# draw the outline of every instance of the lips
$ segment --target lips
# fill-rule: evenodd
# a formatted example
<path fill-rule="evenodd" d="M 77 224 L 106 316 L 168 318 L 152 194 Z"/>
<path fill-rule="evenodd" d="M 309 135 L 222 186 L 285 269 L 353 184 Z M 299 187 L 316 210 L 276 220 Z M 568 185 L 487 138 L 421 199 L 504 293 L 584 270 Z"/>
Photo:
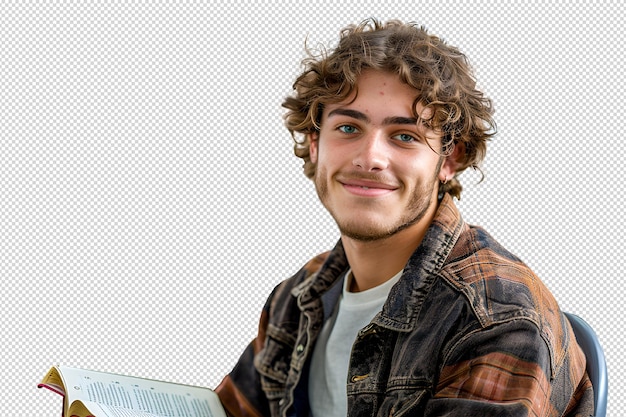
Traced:
<path fill-rule="evenodd" d="M 388 182 L 382 182 L 362 179 L 346 178 L 341 178 L 337 180 L 346 190 L 352 194 L 363 197 L 380 197 L 391 193 L 398 188 L 396 185 Z"/>

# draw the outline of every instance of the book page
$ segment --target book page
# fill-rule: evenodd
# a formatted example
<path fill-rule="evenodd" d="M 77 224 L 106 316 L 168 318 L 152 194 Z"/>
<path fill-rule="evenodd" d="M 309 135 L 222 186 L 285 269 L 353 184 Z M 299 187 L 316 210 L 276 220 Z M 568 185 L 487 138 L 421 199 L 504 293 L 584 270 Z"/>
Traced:
<path fill-rule="evenodd" d="M 65 367 L 59 367 L 65 383 L 66 395 L 72 404 L 75 400 L 81 400 L 96 417 L 104 416 L 109 417 L 141 417 L 156 416 L 179 417 L 225 417 L 225 413 L 215 392 L 210 389 L 179 384 L 113 374 Z"/>

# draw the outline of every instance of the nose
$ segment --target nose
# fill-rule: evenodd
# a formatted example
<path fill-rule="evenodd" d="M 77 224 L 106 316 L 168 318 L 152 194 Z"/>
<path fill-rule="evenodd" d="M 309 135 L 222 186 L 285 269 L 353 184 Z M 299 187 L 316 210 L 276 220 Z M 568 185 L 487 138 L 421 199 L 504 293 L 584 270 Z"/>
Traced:
<path fill-rule="evenodd" d="M 387 142 L 381 132 L 372 132 L 371 134 L 365 135 L 357 142 L 358 146 L 352 162 L 354 166 L 355 166 L 367 172 L 385 170 L 388 166 L 388 157 Z"/>

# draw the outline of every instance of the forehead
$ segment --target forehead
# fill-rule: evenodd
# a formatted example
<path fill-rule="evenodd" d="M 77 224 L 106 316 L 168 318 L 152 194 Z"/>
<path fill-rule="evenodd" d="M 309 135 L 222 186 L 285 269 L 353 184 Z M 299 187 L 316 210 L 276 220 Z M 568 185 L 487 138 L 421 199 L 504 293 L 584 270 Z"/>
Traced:
<path fill-rule="evenodd" d="M 365 70 L 359 76 L 356 84 L 347 98 L 339 102 L 325 105 L 323 115 L 327 116 L 333 110 L 339 108 L 354 108 L 373 117 L 377 115 L 384 116 L 419 116 L 423 118 L 429 117 L 425 112 L 425 106 L 418 99 L 420 95 L 418 90 L 401 81 L 400 77 L 394 73 L 372 70 Z"/>

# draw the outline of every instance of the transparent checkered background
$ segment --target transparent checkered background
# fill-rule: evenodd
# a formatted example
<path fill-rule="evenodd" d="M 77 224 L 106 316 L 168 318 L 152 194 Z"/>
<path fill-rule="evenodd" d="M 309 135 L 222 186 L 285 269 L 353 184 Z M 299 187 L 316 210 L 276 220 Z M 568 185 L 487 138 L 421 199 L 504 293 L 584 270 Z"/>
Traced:
<path fill-rule="evenodd" d="M 59 417 L 62 399 L 35 386 L 51 365 L 62 364 L 215 387 L 255 333 L 258 312 L 271 289 L 317 253 L 331 248 L 338 236 L 333 222 L 318 203 L 311 183 L 301 174 L 301 163 L 292 154 L 291 139 L 282 125 L 280 105 L 300 67 L 306 37 L 310 44 L 333 44 L 341 27 L 370 16 L 416 21 L 468 53 L 482 87 L 494 101 L 500 134 L 490 145 L 480 185 L 476 174 L 463 175 L 465 190 L 460 206 L 467 220 L 482 225 L 538 272 L 565 309 L 579 314 L 595 327 L 606 352 L 610 382 L 609 414 L 617 417 L 625 406 L 623 369 L 624 219 L 624 103 L 625 7 L 617 1 L 523 2 L 396 2 L 391 6 L 379 1 L 302 3 L 273 0 L 224 3 L 179 1 L 157 2 L 117 1 L 67 2 L 53 1 L 3 2 L 0 17 L 0 275 L 3 283 L 0 298 L 0 370 L 5 386 L 0 395 L 0 413 Z"/>

